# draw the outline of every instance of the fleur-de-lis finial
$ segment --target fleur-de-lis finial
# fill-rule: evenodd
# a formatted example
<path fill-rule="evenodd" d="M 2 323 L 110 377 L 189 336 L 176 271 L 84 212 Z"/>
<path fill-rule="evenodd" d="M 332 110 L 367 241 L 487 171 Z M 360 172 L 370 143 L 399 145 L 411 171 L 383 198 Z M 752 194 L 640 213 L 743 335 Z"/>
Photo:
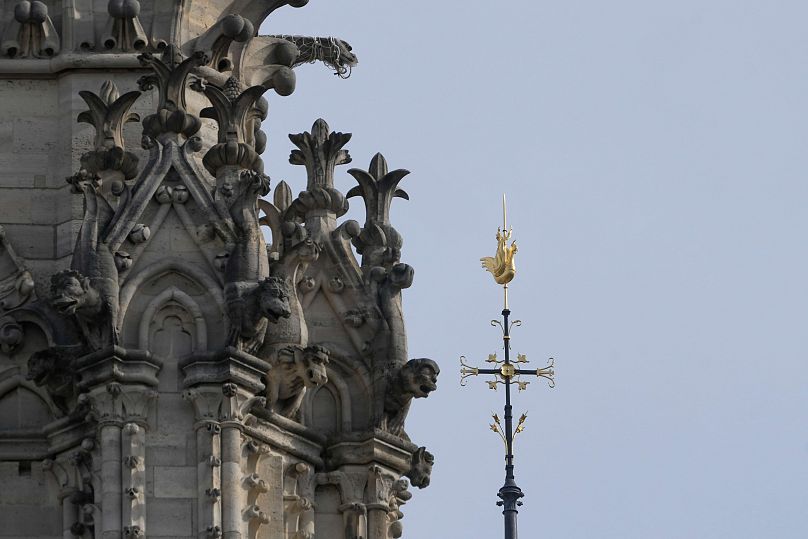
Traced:
<path fill-rule="evenodd" d="M 82 156 L 82 167 L 93 172 L 104 170 L 120 170 L 126 179 L 134 178 L 137 174 L 138 159 L 136 155 L 125 151 L 123 128 L 126 123 L 140 121 L 139 115 L 130 110 L 140 96 L 141 91 L 132 91 L 121 96 L 114 82 L 107 80 L 103 84 L 99 95 L 88 91 L 80 91 L 79 94 L 88 106 L 88 110 L 79 114 L 77 120 L 81 123 L 87 123 L 93 126 L 95 130 L 94 149 Z"/>
<path fill-rule="evenodd" d="M 246 170 L 252 170 L 259 174 L 263 174 L 264 166 L 259 154 L 264 149 L 265 137 L 259 130 L 261 122 L 266 118 L 268 105 L 262 96 L 268 89 L 263 86 L 254 86 L 242 91 L 240 83 L 231 76 L 222 89 L 201 79 L 195 80 L 191 85 L 194 90 L 204 93 L 213 106 L 201 110 L 200 117 L 214 119 L 218 125 L 218 143 L 209 150 L 203 159 L 203 163 L 208 171 L 215 176 L 220 168 L 226 166 L 237 166 Z"/>
<path fill-rule="evenodd" d="M 137 57 L 141 64 L 152 69 L 153 73 L 140 78 L 137 83 L 143 92 L 157 87 L 159 96 L 158 112 L 143 119 L 144 136 L 154 139 L 166 133 L 181 134 L 188 138 L 192 137 L 201 127 L 201 120 L 188 112 L 186 102 L 186 82 L 192 70 L 207 63 L 207 56 L 199 50 L 184 60 L 176 47 L 170 45 L 165 51 L 162 59 L 150 53 L 145 53 Z"/>

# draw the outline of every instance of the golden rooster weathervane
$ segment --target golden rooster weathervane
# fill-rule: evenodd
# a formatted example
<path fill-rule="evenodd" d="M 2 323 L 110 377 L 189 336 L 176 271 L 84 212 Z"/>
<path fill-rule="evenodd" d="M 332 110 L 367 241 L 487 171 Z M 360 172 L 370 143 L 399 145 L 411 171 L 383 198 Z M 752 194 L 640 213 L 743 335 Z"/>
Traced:
<path fill-rule="evenodd" d="M 508 230 L 507 220 L 506 197 L 503 193 L 503 227 L 497 230 L 496 238 L 498 243 L 496 253 L 494 257 L 484 257 L 479 260 L 482 262 L 482 267 L 491 273 L 498 284 L 503 285 L 504 291 L 504 308 L 508 309 L 508 284 L 512 281 L 515 276 L 516 271 L 515 264 L 515 255 L 518 250 L 516 242 L 514 240 L 509 247 L 506 243 L 512 238 L 512 229 Z"/>
<path fill-rule="evenodd" d="M 546 367 L 535 369 L 525 367 L 530 362 L 524 354 L 518 354 L 515 360 L 511 360 L 511 328 L 521 326 L 522 322 L 518 320 L 510 320 L 511 312 L 508 305 L 508 285 L 516 274 L 514 258 L 517 248 L 515 241 L 508 246 L 513 231 L 507 228 L 506 200 L 503 194 L 503 227 L 499 229 L 496 236 L 498 244 L 495 256 L 481 258 L 482 266 L 493 275 L 496 282 L 504 287 L 504 307 L 502 311 L 502 320 L 492 320 L 491 325 L 500 327 L 503 339 L 504 359 L 498 359 L 497 354 L 489 354 L 486 362 L 492 364 L 490 368 L 479 368 L 467 364 L 465 356 L 460 357 L 460 385 L 465 387 L 467 378 L 482 375 L 493 375 L 494 379 L 487 382 L 489 388 L 495 391 L 500 384 L 505 388 L 504 425 L 497 414 L 493 414 L 494 423 L 490 425 L 491 430 L 499 434 L 506 446 L 505 470 L 506 474 L 505 482 L 498 492 L 500 500 L 496 503 L 503 508 L 506 539 L 517 539 L 517 507 L 522 505 L 523 490 L 516 484 L 514 469 L 514 440 L 517 435 L 524 431 L 527 414 L 522 414 L 515 426 L 511 401 L 511 393 L 513 384 L 520 391 L 525 390 L 530 382 L 521 380 L 521 376 L 533 376 L 546 379 L 551 387 L 555 387 L 554 376 L 554 360 L 550 358 Z"/>

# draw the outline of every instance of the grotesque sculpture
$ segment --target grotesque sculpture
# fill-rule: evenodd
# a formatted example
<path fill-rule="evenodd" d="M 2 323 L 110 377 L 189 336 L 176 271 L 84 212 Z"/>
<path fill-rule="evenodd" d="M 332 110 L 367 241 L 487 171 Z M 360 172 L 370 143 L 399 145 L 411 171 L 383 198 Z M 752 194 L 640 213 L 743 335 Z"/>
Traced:
<path fill-rule="evenodd" d="M 74 270 L 66 270 L 51 276 L 51 294 L 53 307 L 61 314 L 75 318 L 89 345 L 95 350 L 112 341 L 111 314 L 110 302 L 102 296 L 102 290 L 92 284 L 91 279 Z"/>
<path fill-rule="evenodd" d="M 228 312 L 231 322 L 229 341 L 230 345 L 253 354 L 262 344 L 267 330 L 268 322 L 275 323 L 281 318 L 288 318 L 291 313 L 288 288 L 283 279 L 276 277 L 270 277 L 258 283 L 234 283 L 225 289 Z"/>
<path fill-rule="evenodd" d="M 431 474 L 434 463 L 434 456 L 423 447 L 421 447 L 412 455 L 411 468 L 407 475 L 412 485 L 422 489 L 427 487 L 430 483 Z"/>
<path fill-rule="evenodd" d="M 55 405 L 66 413 L 68 409 L 68 401 L 74 394 L 74 386 L 75 376 L 73 372 L 73 363 L 79 350 L 70 350 L 63 348 L 51 348 L 34 353 L 28 360 L 28 371 L 26 378 L 34 382 L 37 386 L 46 387 Z"/>
<path fill-rule="evenodd" d="M 437 380 L 440 370 L 436 362 L 426 358 L 420 358 L 411 360 L 400 368 L 390 383 L 385 397 L 383 422 L 381 427 L 398 436 L 404 436 L 404 421 L 413 398 L 425 398 L 433 391 L 437 389 Z"/>
<path fill-rule="evenodd" d="M 267 405 L 273 412 L 292 419 L 297 416 L 307 389 L 321 386 L 328 382 L 326 367 L 329 361 L 329 351 L 321 346 L 311 346 L 301 350 L 297 347 L 288 347 L 279 351 L 278 358 L 267 375 Z"/>
<path fill-rule="evenodd" d="M 285 39 L 298 47 L 299 54 L 294 62 L 293 66 L 320 61 L 334 70 L 335 74 L 343 78 L 349 78 L 352 68 L 358 64 L 357 56 L 352 51 L 352 47 L 346 41 L 332 37 L 314 37 L 295 35 L 275 35 L 266 37 Z"/>
<path fill-rule="evenodd" d="M 52 304 L 56 310 L 65 315 L 75 317 L 88 345 L 95 350 L 118 343 L 117 325 L 119 300 L 118 272 L 113 255 L 103 235 L 113 216 L 113 210 L 100 191 L 101 177 L 83 170 L 67 179 L 74 192 L 82 194 L 84 199 L 84 217 L 75 248 L 70 270 L 64 271 L 52 276 L 51 283 Z"/>

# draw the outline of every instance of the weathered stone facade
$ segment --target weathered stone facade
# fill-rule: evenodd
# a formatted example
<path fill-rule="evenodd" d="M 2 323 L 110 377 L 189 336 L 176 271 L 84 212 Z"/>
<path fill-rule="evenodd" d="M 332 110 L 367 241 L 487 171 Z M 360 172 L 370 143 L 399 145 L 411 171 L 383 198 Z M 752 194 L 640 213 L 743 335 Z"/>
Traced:
<path fill-rule="evenodd" d="M 295 36 L 256 36 L 256 29 L 276 8 L 302 7 L 307 0 L 0 0 L 0 481 L 0 537 L 41 538 L 269 538 L 388 539 L 402 536 L 401 507 L 410 497 L 409 486 L 427 487 L 434 457 L 408 438 L 403 425 L 412 400 L 434 391 L 439 370 L 434 360 L 409 359 L 400 294 L 413 283 L 413 268 L 401 262 L 402 238 L 388 219 L 392 198 L 408 196 L 397 185 L 408 172 L 389 169 L 383 156 L 374 156 L 368 170 L 348 169 L 359 185 L 342 195 L 334 186 L 334 168 L 352 161 L 345 147 L 351 137 L 317 120 L 308 132 L 292 135 L 291 164 L 305 166 L 309 180 L 296 197 L 286 182 L 271 185 L 260 156 L 266 141 L 261 129 L 271 93 L 289 95 L 295 87 L 294 66 L 320 60 L 345 77 L 357 60 L 344 40 Z M 367 220 L 339 222 L 353 196 L 364 200 Z"/>

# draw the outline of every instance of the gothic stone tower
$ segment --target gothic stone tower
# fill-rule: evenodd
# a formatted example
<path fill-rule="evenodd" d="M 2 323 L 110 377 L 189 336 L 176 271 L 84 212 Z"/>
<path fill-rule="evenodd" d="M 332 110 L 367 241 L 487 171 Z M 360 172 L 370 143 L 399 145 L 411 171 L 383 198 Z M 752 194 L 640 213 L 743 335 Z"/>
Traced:
<path fill-rule="evenodd" d="M 374 156 L 368 170 L 349 169 L 358 184 L 345 195 L 334 188 L 335 167 L 351 161 L 345 146 L 350 137 L 317 120 L 309 132 L 292 135 L 291 164 L 305 166 L 309 181 L 295 190 L 283 182 L 271 186 L 260 157 L 267 139 L 260 129 L 273 95 L 294 92 L 296 65 L 320 59 L 343 75 L 357 62 L 348 44 L 337 39 L 255 35 L 260 23 L 277 8 L 303 7 L 307 0 L 0 0 L 0 484 L 0 537 L 81 538 L 389 539 L 402 536 L 401 507 L 410 497 L 409 486 L 427 486 L 434 458 L 409 440 L 403 424 L 412 400 L 434 391 L 439 367 L 430 359 L 409 359 L 400 293 L 412 284 L 413 268 L 400 261 L 402 238 L 388 220 L 392 198 L 408 196 L 397 185 L 408 172 L 389 169 L 382 155 Z M 340 221 L 352 196 L 364 200 L 366 222 Z"/>

